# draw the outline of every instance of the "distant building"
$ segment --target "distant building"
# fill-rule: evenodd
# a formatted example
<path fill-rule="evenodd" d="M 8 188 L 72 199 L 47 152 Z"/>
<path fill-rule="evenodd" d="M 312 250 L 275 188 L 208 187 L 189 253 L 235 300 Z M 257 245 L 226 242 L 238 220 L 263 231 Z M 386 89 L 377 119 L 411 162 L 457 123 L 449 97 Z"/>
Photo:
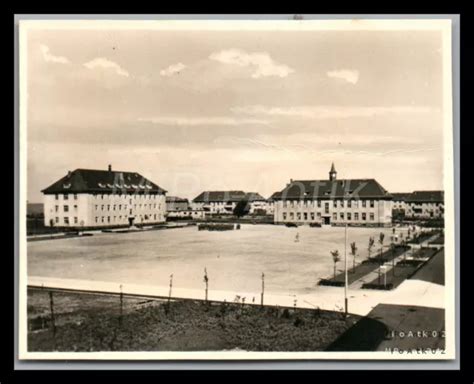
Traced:
<path fill-rule="evenodd" d="M 283 190 L 272 195 L 275 204 L 274 219 L 275 223 L 299 223 L 303 224 L 318 223 L 329 225 L 342 225 L 347 224 L 352 225 L 385 226 L 391 225 L 392 205 L 392 196 L 374 179 L 337 179 L 337 173 L 333 163 L 329 173 L 329 178 L 325 180 L 291 180 Z"/>
<path fill-rule="evenodd" d="M 233 214 L 234 209 L 239 201 L 245 200 L 249 202 L 250 208 L 249 213 L 254 214 L 266 212 L 267 207 L 267 203 L 266 199 L 256 192 L 232 191 L 204 191 L 192 200 L 192 205 L 194 209 L 202 209 L 208 214 Z"/>
<path fill-rule="evenodd" d="M 165 220 L 166 203 L 165 198 L 166 191 L 138 173 L 132 172 L 113 171 L 109 164 L 108 170 L 76 169 L 42 191 L 44 195 L 44 218 L 46 226 L 87 228 L 94 227 L 105 227 L 160 223 Z"/>
<path fill-rule="evenodd" d="M 435 218 L 444 218 L 444 191 L 434 190 L 432 191 L 415 191 L 411 193 L 391 193 L 394 197 L 394 215 L 398 215 L 399 218 L 416 218 L 420 219 Z"/>
<path fill-rule="evenodd" d="M 174 196 L 166 196 L 166 210 L 167 212 L 171 212 L 187 210 L 189 209 L 189 200 L 187 199 Z"/>

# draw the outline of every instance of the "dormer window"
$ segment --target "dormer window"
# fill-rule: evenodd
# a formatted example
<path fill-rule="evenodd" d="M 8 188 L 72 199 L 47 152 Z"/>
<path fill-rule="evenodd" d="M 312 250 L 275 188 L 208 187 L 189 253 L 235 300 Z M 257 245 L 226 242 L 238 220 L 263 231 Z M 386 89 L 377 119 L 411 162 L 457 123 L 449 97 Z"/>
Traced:
<path fill-rule="evenodd" d="M 65 183 L 67 184 L 63 184 L 63 186 L 65 189 L 69 189 L 71 186 L 71 184 L 69 183 Z"/>
<path fill-rule="evenodd" d="M 101 188 L 105 188 L 106 186 L 104 184 L 100 183 L 98 183 L 98 186 Z"/>

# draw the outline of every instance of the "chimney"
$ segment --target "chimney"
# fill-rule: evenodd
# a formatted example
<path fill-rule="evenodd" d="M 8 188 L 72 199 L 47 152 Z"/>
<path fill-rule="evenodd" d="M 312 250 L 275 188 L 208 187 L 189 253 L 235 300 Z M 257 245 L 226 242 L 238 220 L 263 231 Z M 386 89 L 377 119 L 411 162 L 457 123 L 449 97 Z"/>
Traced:
<path fill-rule="evenodd" d="M 67 177 L 71 177 L 72 173 L 70 170 L 69 170 L 67 174 Z"/>
<path fill-rule="evenodd" d="M 112 165 L 109 164 L 108 167 L 108 171 L 111 172 L 112 170 Z"/>

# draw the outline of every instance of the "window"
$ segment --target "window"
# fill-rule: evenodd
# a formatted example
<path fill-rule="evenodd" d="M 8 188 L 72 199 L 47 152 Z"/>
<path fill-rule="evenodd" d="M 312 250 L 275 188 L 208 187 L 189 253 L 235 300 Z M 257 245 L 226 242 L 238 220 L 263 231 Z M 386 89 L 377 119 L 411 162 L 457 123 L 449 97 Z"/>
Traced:
<path fill-rule="evenodd" d="M 77 194 L 76 193 L 72 196 L 74 196 L 74 200 L 77 200 Z"/>
<path fill-rule="evenodd" d="M 287 215 L 285 211 L 283 214 L 283 220 L 286 220 L 287 219 Z"/>
<path fill-rule="evenodd" d="M 78 222 L 78 218 L 76 217 L 74 217 L 74 224 L 77 224 Z"/>
<path fill-rule="evenodd" d="M 321 201 L 319 200 L 317 200 L 317 207 L 320 208 L 321 208 Z"/>
<path fill-rule="evenodd" d="M 325 213 L 328 214 L 329 212 L 329 202 L 326 202 L 325 205 Z"/>
<path fill-rule="evenodd" d="M 374 213 L 370 213 L 370 220 L 373 221 L 375 220 Z"/>
<path fill-rule="evenodd" d="M 365 208 L 366 206 L 366 200 L 362 200 L 362 207 Z"/>
<path fill-rule="evenodd" d="M 342 211 L 340 214 L 340 219 L 343 220 L 344 220 L 344 214 Z"/>
<path fill-rule="evenodd" d="M 111 217 L 109 216 L 107 216 L 107 222 L 110 223 L 111 219 Z"/>
<path fill-rule="evenodd" d="M 57 204 L 55 207 L 55 212 L 58 212 L 59 208 L 59 207 Z"/>
<path fill-rule="evenodd" d="M 98 217 L 95 217 L 95 222 L 98 223 Z"/>
<path fill-rule="evenodd" d="M 116 205 L 114 203 L 112 210 L 116 211 L 115 210 Z"/>
<path fill-rule="evenodd" d="M 333 220 L 337 220 L 337 213 L 334 212 L 333 215 Z"/>
<path fill-rule="evenodd" d="M 314 222 L 315 218 L 315 213 L 313 212 L 310 213 L 311 220 L 313 220 Z"/>
<path fill-rule="evenodd" d="M 364 211 L 362 214 L 362 220 L 365 221 L 366 219 L 366 214 Z"/>
<path fill-rule="evenodd" d="M 334 200 L 333 203 L 333 207 L 336 208 L 337 208 L 337 200 Z"/>
<path fill-rule="evenodd" d="M 359 220 L 359 213 L 355 212 L 357 213 L 354 213 L 354 220 Z"/>
<path fill-rule="evenodd" d="M 122 205 L 120 204 L 119 203 L 118 209 L 121 210 L 122 209 Z"/>
<path fill-rule="evenodd" d="M 339 206 L 342 208 L 344 208 L 344 200 L 340 200 L 340 202 Z"/>
<path fill-rule="evenodd" d="M 77 209 L 79 207 L 76 205 L 74 205 L 74 209 Z"/>
<path fill-rule="evenodd" d="M 55 194 L 55 200 L 58 200 L 59 199 L 59 195 L 57 194 Z"/>
<path fill-rule="evenodd" d="M 351 214 L 349 211 L 347 214 L 347 220 L 350 221 L 351 219 Z"/>
<path fill-rule="evenodd" d="M 101 222 L 104 223 L 104 217 L 101 217 Z"/>
<path fill-rule="evenodd" d="M 64 200 L 68 200 L 68 194 L 64 194 L 63 196 Z"/>
<path fill-rule="evenodd" d="M 98 210 L 98 205 L 95 205 L 95 210 Z"/>
<path fill-rule="evenodd" d="M 289 215 L 290 219 L 293 219 L 294 217 L 294 213 L 292 212 L 291 211 Z"/>
<path fill-rule="evenodd" d="M 374 200 L 370 200 L 370 207 L 373 208 L 374 208 L 374 205 L 375 201 Z"/>
<path fill-rule="evenodd" d="M 318 212 L 317 215 L 318 218 L 321 218 L 321 212 Z"/>
<path fill-rule="evenodd" d="M 132 209 L 130 209 L 129 213 L 131 216 L 132 212 Z"/>
<path fill-rule="evenodd" d="M 354 200 L 354 208 L 358 208 L 358 200 Z"/>
<path fill-rule="evenodd" d="M 301 214 L 299 211 L 297 214 L 297 220 L 301 220 Z"/>
<path fill-rule="evenodd" d="M 101 205 L 101 209 L 103 212 L 104 208 L 104 205 Z"/>
<path fill-rule="evenodd" d="M 70 210 L 67 208 L 70 208 L 66 205 L 63 206 L 64 212 L 68 212 Z"/>
<path fill-rule="evenodd" d="M 59 217 L 55 217 L 55 222 L 56 224 L 59 223 Z"/>
<path fill-rule="evenodd" d="M 110 211 L 110 205 L 107 205 L 107 211 Z"/>
<path fill-rule="evenodd" d="M 347 202 L 347 207 L 350 208 L 351 208 L 352 204 L 352 202 L 353 201 L 349 200 Z"/>
<path fill-rule="evenodd" d="M 64 217 L 64 223 L 65 225 L 69 225 L 69 218 L 68 217 Z"/>
<path fill-rule="evenodd" d="M 305 212 L 303 215 L 305 221 L 308 220 L 308 214 Z"/>

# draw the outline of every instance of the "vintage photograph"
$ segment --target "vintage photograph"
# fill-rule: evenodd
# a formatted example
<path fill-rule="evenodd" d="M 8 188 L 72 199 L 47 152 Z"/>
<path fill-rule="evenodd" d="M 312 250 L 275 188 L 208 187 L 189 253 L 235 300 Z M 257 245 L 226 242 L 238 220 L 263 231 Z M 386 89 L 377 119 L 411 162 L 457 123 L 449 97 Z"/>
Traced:
<path fill-rule="evenodd" d="M 139 21 L 83 20 L 21 21 L 19 38 L 20 156 L 19 354 L 21 359 L 220 359 L 394 359 L 447 360 L 455 358 L 455 290 L 451 20 L 308 20 L 296 17 L 292 20 L 145 20 Z"/>

